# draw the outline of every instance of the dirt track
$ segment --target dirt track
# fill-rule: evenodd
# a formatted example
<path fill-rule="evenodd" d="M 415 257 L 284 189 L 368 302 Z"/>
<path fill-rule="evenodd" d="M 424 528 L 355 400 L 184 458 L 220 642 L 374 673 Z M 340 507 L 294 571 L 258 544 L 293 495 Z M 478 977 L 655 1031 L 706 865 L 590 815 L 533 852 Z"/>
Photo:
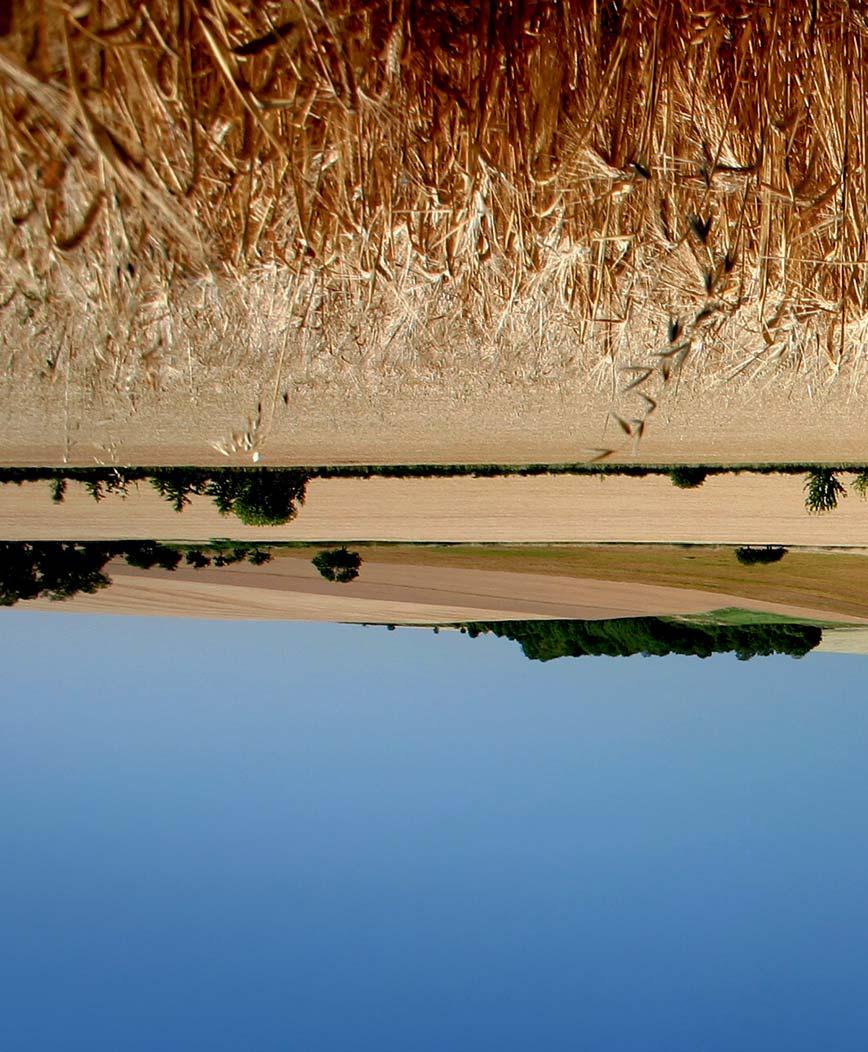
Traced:
<path fill-rule="evenodd" d="M 98 504 L 82 489 L 72 485 L 63 505 L 51 504 L 47 484 L 0 487 L 0 537 L 7 539 L 97 539 L 124 538 L 200 540 L 226 536 L 235 539 L 467 541 L 723 543 L 782 544 L 814 546 L 868 546 L 868 504 L 851 494 L 833 513 L 813 517 L 804 510 L 801 477 L 747 476 L 711 477 L 699 490 L 678 491 L 664 478 L 611 478 L 604 480 L 574 477 L 407 480 L 315 480 L 309 485 L 307 499 L 296 520 L 285 527 L 251 528 L 218 514 L 208 500 L 201 498 L 179 515 L 146 485 L 125 499 L 111 497 Z"/>

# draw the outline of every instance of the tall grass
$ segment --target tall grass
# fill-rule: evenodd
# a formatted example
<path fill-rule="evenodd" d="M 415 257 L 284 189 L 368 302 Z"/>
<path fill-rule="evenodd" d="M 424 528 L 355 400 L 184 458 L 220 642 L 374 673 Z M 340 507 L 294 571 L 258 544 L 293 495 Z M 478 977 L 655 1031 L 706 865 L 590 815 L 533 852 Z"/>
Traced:
<path fill-rule="evenodd" d="M 793 372 L 813 381 L 864 375 L 868 161 L 865 108 L 867 23 L 861 6 L 840 0 L 796 3 L 524 0 L 300 0 L 273 2 L 95 0 L 81 5 L 17 3 L 9 23 L 0 25 L 0 251 L 0 332 L 6 349 L 24 348 L 49 376 L 77 367 L 77 382 L 130 391 L 167 384 L 166 362 L 186 353 L 192 391 L 194 363 L 232 365 L 256 341 L 320 374 L 351 384 L 358 369 L 436 377 L 462 353 L 480 369 L 532 383 L 559 382 L 578 373 L 621 394 L 617 419 L 624 441 L 639 441 L 650 416 L 683 376 L 747 382 L 764 370 Z"/>

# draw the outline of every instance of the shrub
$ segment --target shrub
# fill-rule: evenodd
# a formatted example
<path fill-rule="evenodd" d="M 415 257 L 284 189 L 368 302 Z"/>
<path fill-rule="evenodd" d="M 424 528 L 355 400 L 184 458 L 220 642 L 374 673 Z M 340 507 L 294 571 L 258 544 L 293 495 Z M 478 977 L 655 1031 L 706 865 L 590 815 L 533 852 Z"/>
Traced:
<path fill-rule="evenodd" d="M 187 564 L 197 569 L 210 566 L 212 561 L 210 557 L 205 554 L 201 549 L 194 549 L 187 552 L 186 557 Z"/>
<path fill-rule="evenodd" d="M 258 526 L 284 524 L 293 519 L 297 512 L 296 505 L 304 502 L 307 477 L 303 473 L 289 471 L 269 472 L 263 469 L 246 472 L 237 478 L 237 488 L 231 503 L 231 509 L 241 522 L 247 525 Z"/>
<path fill-rule="evenodd" d="M 763 547 L 740 547 L 736 549 L 736 557 L 739 563 L 746 565 L 767 564 L 780 561 L 787 552 L 787 548 L 779 546 L 765 546 Z"/>
<path fill-rule="evenodd" d="M 357 552 L 351 552 L 344 547 L 338 549 L 322 551 L 312 560 L 312 564 L 326 580 L 339 583 L 347 583 L 358 577 L 361 562 L 361 558 Z"/>
<path fill-rule="evenodd" d="M 683 466 L 670 469 L 669 476 L 671 481 L 674 486 L 685 489 L 694 488 L 701 486 L 705 480 L 708 473 L 706 469 L 701 467 L 693 467 Z"/>
<path fill-rule="evenodd" d="M 837 507 L 838 501 L 846 496 L 846 491 L 833 469 L 825 468 L 818 468 L 809 472 L 805 484 L 805 506 L 810 513 L 821 513 L 833 510 Z"/>
<path fill-rule="evenodd" d="M 125 559 L 128 565 L 142 569 L 150 569 L 157 567 L 169 571 L 174 571 L 182 560 L 182 553 L 175 549 L 150 541 L 143 541 L 139 542 L 128 542 L 125 553 Z"/>

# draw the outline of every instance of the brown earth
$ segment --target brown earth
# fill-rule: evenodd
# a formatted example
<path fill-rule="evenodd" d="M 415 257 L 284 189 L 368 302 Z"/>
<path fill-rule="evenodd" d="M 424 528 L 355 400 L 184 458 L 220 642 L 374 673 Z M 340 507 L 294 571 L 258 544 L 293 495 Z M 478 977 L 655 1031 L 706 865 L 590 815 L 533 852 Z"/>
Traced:
<path fill-rule="evenodd" d="M 868 547 L 868 505 L 853 495 L 828 515 L 809 515 L 804 508 L 801 477 L 741 476 L 712 477 L 699 489 L 685 491 L 674 488 L 666 478 L 613 478 L 563 477 L 403 480 L 314 480 L 296 520 L 283 527 L 245 527 L 235 517 L 221 517 L 206 498 L 198 498 L 179 515 L 145 484 L 124 499 L 112 496 L 97 504 L 82 488 L 71 484 L 64 504 L 53 505 L 46 483 L 0 487 L 0 539 L 155 539 L 204 540 L 215 538 L 312 541 L 353 540 L 500 542 L 590 542 L 768 544 L 852 547 Z"/>
<path fill-rule="evenodd" d="M 746 609 L 818 620 L 834 620 L 836 615 L 828 608 L 772 603 L 695 589 L 516 572 L 476 570 L 429 566 L 402 566 L 366 561 L 360 578 L 348 584 L 330 584 L 319 577 L 307 559 L 283 555 L 264 567 L 238 566 L 197 570 L 182 568 L 174 572 L 137 570 L 119 562 L 109 568 L 113 585 L 93 595 L 81 595 L 59 604 L 46 600 L 27 602 L 18 607 L 94 613 L 116 613 L 240 620 L 300 620 L 426 624 L 481 620 L 568 618 L 597 619 L 648 615 L 693 614 L 736 605 Z"/>
<path fill-rule="evenodd" d="M 250 432 L 262 465 L 571 462 L 591 459 L 601 449 L 615 448 L 610 462 L 685 463 L 868 462 L 868 440 L 864 426 L 868 396 L 861 374 L 846 383 L 813 383 L 777 374 L 736 384 L 700 377 L 664 402 L 647 428 L 637 453 L 608 413 L 613 408 L 627 418 L 640 409 L 628 398 L 615 398 L 613 385 L 621 382 L 613 368 L 605 367 L 610 379 L 562 374 L 553 382 L 511 381 L 500 372 L 490 375 L 469 361 L 453 375 L 438 378 L 409 370 L 402 380 L 352 370 L 295 385 L 291 375 L 279 376 L 281 364 L 258 359 L 251 365 L 201 368 L 190 383 L 179 367 L 160 392 L 143 387 L 129 395 L 30 379 L 14 366 L 5 371 L 0 386 L 0 465 L 182 464 L 251 464 L 251 453 L 231 452 L 233 443 Z M 264 406 L 260 427 L 254 428 L 259 403 Z M 274 393 L 288 389 L 289 405 Z"/>

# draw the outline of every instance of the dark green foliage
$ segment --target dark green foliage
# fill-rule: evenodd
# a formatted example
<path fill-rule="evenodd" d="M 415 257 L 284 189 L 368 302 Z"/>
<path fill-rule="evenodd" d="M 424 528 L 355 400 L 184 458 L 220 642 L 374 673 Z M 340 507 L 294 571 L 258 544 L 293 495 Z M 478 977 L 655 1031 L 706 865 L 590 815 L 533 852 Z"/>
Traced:
<path fill-rule="evenodd" d="M 779 546 L 765 546 L 763 547 L 740 547 L 736 549 L 736 557 L 739 563 L 746 565 L 768 564 L 780 561 L 787 552 L 787 548 Z"/>
<path fill-rule="evenodd" d="M 210 497 L 221 514 L 234 513 L 244 524 L 257 526 L 284 524 L 295 517 L 298 505 L 303 504 L 308 476 L 303 472 L 284 469 L 224 469 L 219 471 L 185 468 L 154 469 L 150 480 L 155 489 L 179 512 L 189 504 L 192 496 L 199 495 Z"/>
<path fill-rule="evenodd" d="M 171 571 L 176 569 L 182 558 L 182 553 L 172 548 L 149 541 L 140 542 L 126 542 L 123 553 L 127 564 L 133 567 L 144 569 L 150 569 L 156 567 L 166 570 Z"/>
<path fill-rule="evenodd" d="M 206 567 L 211 565 L 212 560 L 199 549 L 192 549 L 187 552 L 185 557 L 187 564 L 197 569 Z"/>
<path fill-rule="evenodd" d="M 179 512 L 189 504 L 193 496 L 209 496 L 222 514 L 234 513 L 247 525 L 278 525 L 293 519 L 304 500 L 309 473 L 303 470 L 291 469 L 238 468 L 204 469 L 184 467 L 149 468 L 112 467 L 108 468 L 0 468 L 0 484 L 46 480 L 50 483 L 53 501 L 62 502 L 68 481 L 81 482 L 95 500 L 100 501 L 111 495 L 126 496 L 132 484 L 147 480 L 159 494 Z"/>
<path fill-rule="evenodd" d="M 809 472 L 805 484 L 805 505 L 808 511 L 814 513 L 821 513 L 833 510 L 837 507 L 838 501 L 846 496 L 846 490 L 837 477 L 836 472 L 830 468 L 815 468 Z"/>
<path fill-rule="evenodd" d="M 860 497 L 865 498 L 868 494 L 868 470 L 863 470 L 858 472 L 853 482 L 853 488 Z"/>
<path fill-rule="evenodd" d="M 83 481 L 89 493 L 98 502 L 110 495 L 117 495 L 126 496 L 129 489 L 130 480 L 118 470 L 112 468 L 106 475 L 85 477 Z"/>
<path fill-rule="evenodd" d="M 298 505 L 304 502 L 307 477 L 304 473 L 291 471 L 270 471 L 266 469 L 255 469 L 239 475 L 237 479 L 238 486 L 231 509 L 239 520 L 247 525 L 258 526 L 284 524 L 295 517 Z"/>
<path fill-rule="evenodd" d="M 208 494 L 219 512 L 224 515 L 231 513 L 239 488 L 235 472 L 221 472 L 213 477 L 210 481 L 208 489 Z"/>
<path fill-rule="evenodd" d="M 227 566 L 246 561 L 248 552 L 247 548 L 238 546 L 240 547 L 221 549 L 214 558 L 214 564 L 217 566 Z"/>
<path fill-rule="evenodd" d="M 270 552 L 259 547 L 239 546 L 217 550 L 216 556 L 212 556 L 213 549 L 194 548 L 185 550 L 149 541 L 115 542 L 0 542 L 0 606 L 10 606 L 21 600 L 40 598 L 67 599 L 81 592 L 92 593 L 110 584 L 112 579 L 104 572 L 107 563 L 114 558 L 124 558 L 128 565 L 143 569 L 175 570 L 184 558 L 188 565 L 197 569 L 213 565 L 225 565 L 246 561 L 254 565 L 261 565 L 271 560 Z"/>
<path fill-rule="evenodd" d="M 72 542 L 0 542 L 0 605 L 11 606 L 21 599 L 47 598 L 60 601 L 80 592 L 93 593 L 109 584 L 111 579 L 102 571 L 115 552 L 110 544 L 80 544 Z"/>
<path fill-rule="evenodd" d="M 211 542 L 213 565 L 224 566 L 231 565 L 245 561 L 253 565 L 262 565 L 270 561 L 272 557 L 268 550 L 255 546 L 241 545 L 226 541 Z"/>
<path fill-rule="evenodd" d="M 209 481 L 208 471 L 185 468 L 155 469 L 150 479 L 151 485 L 179 512 L 190 503 L 191 495 L 200 495 L 205 492 Z"/>
<path fill-rule="evenodd" d="M 526 621 L 469 623 L 465 626 L 470 637 L 487 632 L 519 642 L 525 655 L 530 659 L 544 661 L 566 656 L 604 655 L 609 656 L 663 656 L 671 654 L 695 655 L 703 658 L 715 653 L 733 652 L 741 660 L 778 653 L 801 657 L 819 644 L 823 633 L 819 627 L 792 623 L 741 625 L 696 624 L 657 618 L 628 618 L 623 619 L 584 621 Z"/>
<path fill-rule="evenodd" d="M 346 583 L 355 579 L 358 575 L 362 560 L 358 552 L 351 552 L 344 547 L 337 549 L 323 551 L 313 558 L 312 563 L 321 575 L 326 579 L 333 582 Z"/>
<path fill-rule="evenodd" d="M 669 476 L 672 483 L 676 487 L 685 489 L 698 487 L 702 485 L 707 477 L 709 471 L 703 467 L 683 466 L 672 468 L 669 472 Z"/>

